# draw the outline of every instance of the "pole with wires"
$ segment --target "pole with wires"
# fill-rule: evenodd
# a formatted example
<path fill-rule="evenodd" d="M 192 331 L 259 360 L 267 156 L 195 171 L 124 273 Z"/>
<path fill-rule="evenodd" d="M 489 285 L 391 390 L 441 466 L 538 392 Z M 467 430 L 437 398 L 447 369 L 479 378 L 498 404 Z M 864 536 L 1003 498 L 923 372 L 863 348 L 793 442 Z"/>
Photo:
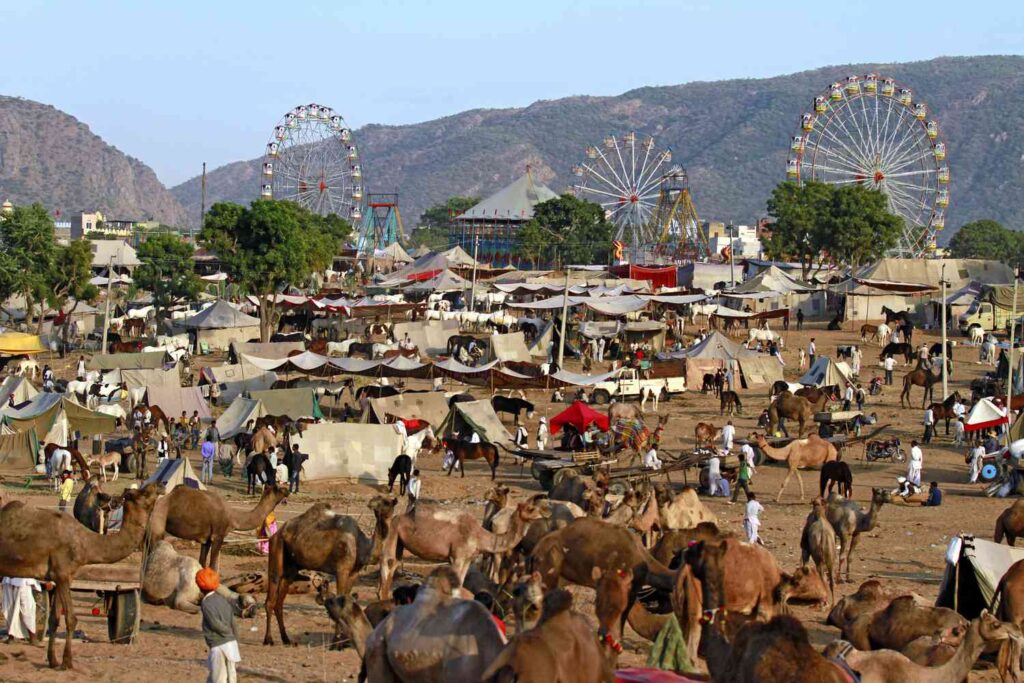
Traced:
<path fill-rule="evenodd" d="M 560 327 L 558 359 L 558 368 L 560 371 L 563 367 L 566 332 L 566 326 L 568 310 L 569 298 L 570 269 L 567 265 L 565 268 L 565 275 L 563 297 L 563 302 Z"/>
<path fill-rule="evenodd" d="M 1014 280 L 1013 297 L 1010 322 L 1009 337 L 1009 347 L 1007 353 L 1007 359 L 1008 361 L 1006 385 L 1007 395 L 1005 408 L 1007 420 L 1005 435 L 1006 445 L 1009 446 L 1010 436 L 1010 419 L 1013 391 L 1014 347 L 1017 322 L 1017 303 L 1018 287 L 1020 276 L 1020 271 L 1019 266 L 1014 268 Z"/>
<path fill-rule="evenodd" d="M 107 349 L 108 334 L 110 323 L 112 286 L 113 274 L 112 267 L 113 257 L 111 256 L 108 264 L 104 323 L 102 339 L 102 345 L 101 354 L 107 354 Z"/>

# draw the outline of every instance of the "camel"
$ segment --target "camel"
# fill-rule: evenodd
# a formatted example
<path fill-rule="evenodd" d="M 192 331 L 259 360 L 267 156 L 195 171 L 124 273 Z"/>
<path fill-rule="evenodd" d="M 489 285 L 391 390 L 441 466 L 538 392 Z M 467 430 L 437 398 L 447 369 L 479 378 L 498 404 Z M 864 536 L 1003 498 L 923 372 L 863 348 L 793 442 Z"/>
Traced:
<path fill-rule="evenodd" d="M 624 420 L 634 420 L 639 421 L 642 426 L 644 424 L 643 413 L 640 405 L 621 401 L 617 401 L 609 406 L 607 414 L 610 425 L 614 425 L 617 421 Z"/>
<path fill-rule="evenodd" d="M 646 500 L 639 506 L 637 512 L 629 523 L 628 528 L 639 533 L 643 541 L 644 547 L 649 549 L 654 546 L 656 538 L 655 534 L 660 528 L 660 521 L 661 517 L 656 492 L 652 489 L 647 494 Z"/>
<path fill-rule="evenodd" d="M 789 683 L 848 683 L 852 680 L 843 668 L 824 657 L 811 645 L 807 631 L 799 620 L 789 616 L 779 616 L 766 623 L 760 623 L 741 616 L 712 612 L 708 624 L 703 630 L 701 642 L 712 680 L 734 683 L 766 683 L 785 680 Z M 726 621 L 742 623 L 730 644 L 723 633 Z"/>
<path fill-rule="evenodd" d="M 936 666 L 925 666 L 916 663 L 904 655 L 893 650 L 861 651 L 846 641 L 838 641 L 828 646 L 825 651 L 825 656 L 842 658 L 859 675 L 861 683 L 943 683 L 966 680 L 974 664 L 985 649 L 1012 639 L 1016 641 L 1020 639 L 1020 628 L 1003 623 L 987 612 L 982 612 L 980 616 L 972 621 L 962 642 L 953 656 L 946 663 Z"/>
<path fill-rule="evenodd" d="M 844 565 L 846 570 L 846 580 L 849 581 L 850 559 L 861 534 L 871 531 L 876 527 L 878 520 L 878 512 L 885 503 L 891 502 L 891 494 L 883 489 L 875 487 L 872 491 L 872 500 L 869 510 L 866 514 L 856 502 L 836 496 L 829 496 L 826 515 L 840 541 L 840 553 L 837 573 L 841 578 Z"/>
<path fill-rule="evenodd" d="M 896 598 L 905 594 L 886 591 L 880 581 L 872 579 L 862 583 L 856 592 L 845 596 L 835 603 L 826 620 L 827 624 L 839 628 L 842 632 L 844 639 L 848 640 L 861 649 L 871 649 L 866 633 L 867 626 L 859 627 L 858 622 L 869 623 L 875 615 L 883 610 Z M 863 633 L 863 637 L 858 637 L 857 633 Z M 925 604 L 922 598 L 918 604 Z"/>
<path fill-rule="evenodd" d="M 801 552 L 801 566 L 806 567 L 809 559 L 813 559 L 816 570 L 823 582 L 826 580 L 826 569 L 830 596 L 829 604 L 835 601 L 836 565 L 836 535 L 826 516 L 826 503 L 824 499 L 819 497 L 812 501 L 812 511 L 805 523 L 800 542 Z"/>
<path fill-rule="evenodd" d="M 703 445 L 711 445 L 721 437 L 721 429 L 716 427 L 712 423 L 698 422 L 694 429 L 695 439 L 697 448 Z"/>
<path fill-rule="evenodd" d="M 818 403 L 813 403 L 804 397 L 795 395 L 787 391 L 782 393 L 769 405 L 769 424 L 768 429 L 769 433 L 775 434 L 776 427 L 780 425 L 780 419 L 790 419 L 797 420 L 799 425 L 798 438 L 802 438 L 807 426 L 813 423 L 814 414 L 823 410 L 827 398 L 823 394 Z M 783 425 L 782 430 L 788 437 L 788 432 Z"/>
<path fill-rule="evenodd" d="M 658 504 L 659 520 L 658 524 L 663 531 L 694 528 L 703 522 L 717 524 L 718 520 L 715 514 L 701 502 L 695 489 L 687 487 L 677 494 L 669 487 L 658 484 L 654 488 Z"/>
<path fill-rule="evenodd" d="M 435 569 L 420 588 L 413 604 L 397 606 L 365 639 L 362 652 L 363 662 L 370 681 L 415 681 L 419 683 L 445 683 L 449 681 L 481 681 L 489 665 L 498 657 L 505 643 L 486 608 L 476 601 L 455 598 L 452 594 L 460 586 L 457 574 L 447 565 Z M 360 621 L 354 639 L 358 649 L 361 639 L 356 634 L 367 634 L 368 622 Z"/>
<path fill-rule="evenodd" d="M 603 470 L 596 471 L 590 481 L 586 479 L 574 470 L 563 470 L 558 476 L 548 495 L 551 500 L 569 501 L 579 506 L 584 505 L 586 495 L 588 490 L 595 488 L 603 491 L 607 489 L 608 480 L 607 473 Z"/>
<path fill-rule="evenodd" d="M 266 453 L 282 444 L 282 440 L 279 435 L 274 433 L 269 427 L 263 426 L 254 433 L 249 443 L 249 452 L 256 453 Z"/>
<path fill-rule="evenodd" d="M 543 502 L 550 512 L 549 516 L 535 520 L 528 525 L 526 533 L 511 553 L 495 553 L 491 555 L 491 576 L 494 581 L 503 584 L 506 578 L 506 570 L 515 565 L 506 559 L 507 556 L 528 556 L 539 541 L 547 534 L 562 528 L 576 519 L 588 515 L 583 509 L 571 502 L 545 500 L 541 494 L 530 499 L 537 503 Z M 512 520 L 516 514 L 516 506 L 510 506 L 501 510 L 492 518 L 490 531 L 498 535 L 508 533 Z"/>
<path fill-rule="evenodd" d="M 906 401 L 907 407 L 910 407 L 910 391 L 912 386 L 918 386 L 923 388 L 922 403 L 922 410 L 929 400 L 934 400 L 933 391 L 935 384 L 942 381 L 941 366 L 939 373 L 934 373 L 929 369 L 925 369 L 919 360 L 915 369 L 905 375 L 903 382 L 903 389 L 900 396 L 901 407 L 904 407 L 904 401 Z"/>
<path fill-rule="evenodd" d="M 791 574 L 783 573 L 779 584 L 776 589 L 776 597 L 779 604 L 788 605 L 791 600 L 812 603 L 822 608 L 834 600 L 834 592 L 827 587 L 818 571 L 808 566 L 800 566 Z"/>
<path fill-rule="evenodd" d="M 536 627 L 515 637 L 490 665 L 480 680 L 498 683 L 612 683 L 616 680 L 613 664 L 604 656 L 607 649 L 594 636 L 588 620 L 572 611 L 573 595 L 565 590 L 555 590 L 544 596 L 542 614 Z"/>
<path fill-rule="evenodd" d="M 999 544 L 1005 539 L 1008 545 L 1014 546 L 1016 538 L 1024 535 L 1024 499 L 1019 499 L 1012 505 L 1001 513 L 997 520 L 994 535 L 994 541 Z"/>
<path fill-rule="evenodd" d="M 88 481 L 76 498 L 73 507 L 73 516 L 86 527 L 93 531 L 101 534 L 105 533 L 107 516 L 115 509 L 121 506 L 120 498 L 104 493 L 100 488 L 98 482 Z"/>
<path fill-rule="evenodd" d="M 122 454 L 115 451 L 110 451 L 101 455 L 93 456 L 88 459 L 88 465 L 99 465 L 103 482 L 107 482 L 106 467 L 113 465 L 113 473 L 111 481 L 117 481 L 119 474 L 119 470 Z"/>
<path fill-rule="evenodd" d="M 1000 620 L 1020 627 L 1024 626 L 1024 559 L 1012 564 L 1000 580 L 992 600 L 991 611 Z M 1004 682 L 1022 680 L 1020 643 L 1008 641 L 1001 646 L 997 659 L 997 667 Z"/>
<path fill-rule="evenodd" d="M 321 503 L 314 504 L 299 516 L 288 521 L 271 537 L 268 559 L 268 588 L 265 606 L 267 617 L 264 645 L 272 645 L 271 626 L 271 612 L 276 616 L 282 643 L 291 644 L 284 627 L 283 606 L 291 583 L 303 578 L 299 573 L 302 569 L 320 571 L 334 575 L 338 595 L 347 595 L 360 570 L 379 560 L 381 547 L 397 504 L 397 499 L 377 496 L 367 504 L 375 515 L 374 536 L 367 538 L 353 518 L 332 512 L 327 504 Z"/>
<path fill-rule="evenodd" d="M 202 596 L 195 579 L 196 575 L 202 567 L 194 558 L 178 554 L 170 543 L 159 540 L 147 556 L 142 584 L 142 598 L 148 604 L 165 605 L 177 610 L 193 614 L 199 614 L 199 604 Z M 226 584 L 221 584 L 216 591 L 231 601 L 237 603 L 240 612 L 247 616 L 255 614 L 256 602 L 250 595 L 240 595 L 230 590 Z"/>
<path fill-rule="evenodd" d="M 225 539 L 231 531 L 248 531 L 258 528 L 274 508 L 290 494 L 286 485 L 267 485 L 264 489 L 260 500 L 252 510 L 245 511 L 229 508 L 222 496 L 210 490 L 204 491 L 184 486 L 178 486 L 158 502 L 153 514 L 149 537 L 155 542 L 160 540 L 167 534 L 186 540 L 191 540 L 201 544 L 199 560 L 202 566 L 217 569 L 220 550 Z"/>
<path fill-rule="evenodd" d="M 542 612 L 542 606 L 544 594 L 541 577 L 538 572 L 533 572 L 524 580 L 514 586 L 512 592 L 513 600 L 512 607 L 515 620 L 516 633 L 521 633 L 535 627 Z"/>
<path fill-rule="evenodd" d="M 800 489 L 800 499 L 804 500 L 805 494 L 801 476 L 798 471 L 800 467 L 818 466 L 838 459 L 838 453 L 834 445 L 814 434 L 802 439 L 798 439 L 781 448 L 776 448 L 769 445 L 763 435 L 753 433 L 750 438 L 757 441 L 758 446 L 765 455 L 772 460 L 786 462 L 789 470 L 776 498 L 778 503 L 790 479 L 795 473 Z"/>
<path fill-rule="evenodd" d="M 913 596 L 901 596 L 894 599 L 882 610 L 876 613 L 867 625 L 866 634 L 872 650 L 889 649 L 900 652 L 916 663 L 925 666 L 932 666 L 944 663 L 955 654 L 955 650 L 961 643 L 969 625 L 964 618 L 951 609 L 918 604 Z"/>
<path fill-rule="evenodd" d="M 655 545 L 651 553 L 658 561 L 667 566 L 672 567 L 673 563 L 693 542 L 702 541 L 718 541 L 726 535 L 731 535 L 721 531 L 717 524 L 713 522 L 701 522 L 690 528 L 667 530 Z"/>
<path fill-rule="evenodd" d="M 546 508 L 532 501 L 517 504 L 516 512 L 507 533 L 499 535 L 484 530 L 479 521 L 467 514 L 429 507 L 422 504 L 397 516 L 391 525 L 381 551 L 379 598 L 384 599 L 390 595 L 392 578 L 404 549 L 424 560 L 438 562 L 450 562 L 461 585 L 474 558 L 481 553 L 506 553 L 512 550 L 524 536 L 530 522 L 551 514 Z"/>
<path fill-rule="evenodd" d="M 701 598 L 704 612 L 720 609 L 771 618 L 777 613 L 776 598 L 776 588 L 780 582 L 782 574 L 773 555 L 761 545 L 744 543 L 734 537 L 727 537 L 715 542 L 699 542 L 691 546 L 683 555 L 694 577 L 700 582 Z"/>
<path fill-rule="evenodd" d="M 125 511 L 121 532 L 110 536 L 99 535 L 87 529 L 70 516 L 56 511 L 28 507 L 21 502 L 10 503 L 0 511 L 0 575 L 31 578 L 54 582 L 53 604 L 50 612 L 47 657 L 51 669 L 58 666 L 55 645 L 59 615 L 64 612 L 66 633 L 73 634 L 77 625 L 70 588 L 76 572 L 82 565 L 118 562 L 137 550 L 142 542 L 148 520 L 162 488 L 160 484 L 150 484 L 140 490 L 127 490 L 123 495 Z M 61 668 L 73 669 L 72 638 L 66 637 Z"/>

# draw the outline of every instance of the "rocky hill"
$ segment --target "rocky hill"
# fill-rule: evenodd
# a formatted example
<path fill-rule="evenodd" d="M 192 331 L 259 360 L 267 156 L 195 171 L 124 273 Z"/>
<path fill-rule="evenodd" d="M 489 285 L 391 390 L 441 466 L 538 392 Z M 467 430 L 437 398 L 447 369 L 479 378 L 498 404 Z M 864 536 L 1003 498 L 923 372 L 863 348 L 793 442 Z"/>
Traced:
<path fill-rule="evenodd" d="M 164 187 L 150 168 L 140 161 L 126 155 L 97 136 L 83 123 L 51 106 L 24 99 L 0 96 L 0 201 L 9 199 L 16 204 L 39 202 L 68 216 L 83 210 L 99 210 L 110 218 L 160 221 L 172 225 L 184 225 L 186 213 L 175 197 Z"/>
<path fill-rule="evenodd" d="M 558 192 L 571 185 L 571 166 L 582 159 L 586 146 L 599 143 L 606 134 L 630 131 L 653 135 L 688 169 L 697 210 L 703 218 L 749 222 L 763 214 L 765 201 L 772 187 L 784 177 L 789 140 L 816 93 L 848 75 L 874 72 L 892 76 L 914 90 L 915 99 L 926 100 L 948 144 L 952 197 L 944 240 L 963 222 L 989 216 L 1014 227 L 1024 225 L 1024 92 L 1024 58 L 1020 57 L 943 58 L 909 64 L 865 64 L 830 67 L 778 77 L 641 88 L 615 97 L 574 97 L 536 103 L 521 109 L 475 110 L 424 123 L 404 126 L 369 125 L 356 132 L 368 190 L 389 191 L 398 187 L 407 227 L 411 227 L 423 208 L 453 195 L 484 195 L 501 187 L 532 165 L 539 178 Z M 228 200 L 246 202 L 258 196 L 259 159 L 227 165 L 208 174 L 208 201 Z M 171 189 L 194 221 L 199 212 L 199 180 L 193 179 Z"/>

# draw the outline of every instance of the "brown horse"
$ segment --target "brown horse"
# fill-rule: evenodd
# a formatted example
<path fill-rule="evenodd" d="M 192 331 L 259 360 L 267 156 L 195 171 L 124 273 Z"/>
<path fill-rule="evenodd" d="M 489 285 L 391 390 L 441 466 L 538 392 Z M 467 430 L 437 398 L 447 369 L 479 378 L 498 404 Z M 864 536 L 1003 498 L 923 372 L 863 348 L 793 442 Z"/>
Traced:
<path fill-rule="evenodd" d="M 90 480 L 90 470 L 84 458 L 79 450 L 63 446 L 53 443 L 47 443 L 44 448 L 44 458 L 48 464 L 55 450 L 63 448 L 70 452 L 73 462 L 79 469 L 83 480 Z"/>
<path fill-rule="evenodd" d="M 146 325 L 146 320 L 139 318 L 125 320 L 123 328 L 127 336 L 138 338 L 144 336 Z"/>
<path fill-rule="evenodd" d="M 952 419 L 956 417 L 953 409 L 956 403 L 960 402 L 961 398 L 958 392 L 954 392 L 941 403 L 932 403 L 927 407 L 933 411 L 933 415 L 936 422 L 942 418 L 945 422 L 945 434 L 949 435 L 949 426 Z"/>
<path fill-rule="evenodd" d="M 922 398 L 922 408 L 924 408 L 927 401 L 933 399 L 933 389 L 935 384 L 941 382 L 942 377 L 941 370 L 938 374 L 934 373 L 929 369 L 925 369 L 919 361 L 914 370 L 905 375 L 903 383 L 903 389 L 900 396 L 901 404 L 902 408 L 906 399 L 906 407 L 910 407 L 910 393 L 911 387 L 916 386 L 922 387 L 924 390 Z"/>
<path fill-rule="evenodd" d="M 153 426 L 158 428 L 161 422 L 163 423 L 165 432 L 169 437 L 172 433 L 172 422 L 162 409 L 156 405 L 148 406 L 151 417 L 151 423 Z"/>
<path fill-rule="evenodd" d="M 328 355 L 328 340 L 325 338 L 317 338 L 306 343 L 306 351 L 320 355 Z"/>
<path fill-rule="evenodd" d="M 482 459 L 486 461 L 492 471 L 492 482 L 495 478 L 497 467 L 499 463 L 499 453 L 497 448 L 494 444 L 486 443 L 473 443 L 463 440 L 446 438 L 439 440 L 434 448 L 435 452 L 444 448 L 452 451 L 454 456 L 446 474 L 450 476 L 457 462 L 461 471 L 461 476 L 465 478 L 465 460 L 471 460 Z"/>
<path fill-rule="evenodd" d="M 152 429 L 149 427 L 144 427 L 141 431 L 136 433 L 133 438 L 132 445 L 132 465 L 137 480 L 142 481 L 148 478 L 147 473 L 147 462 L 148 450 L 152 440 Z"/>
<path fill-rule="evenodd" d="M 418 360 L 419 358 L 419 354 L 418 347 L 413 347 L 410 349 L 396 349 L 385 351 L 382 357 L 385 360 L 389 360 L 393 358 L 400 357 L 410 358 Z"/>
<path fill-rule="evenodd" d="M 724 415 L 728 409 L 728 415 L 738 414 L 742 414 L 742 404 L 737 392 L 730 390 L 723 390 L 720 395 L 720 415 Z"/>
<path fill-rule="evenodd" d="M 110 342 L 108 349 L 110 353 L 137 353 L 141 352 L 145 344 L 143 341 L 135 341 L 131 342 Z"/>
<path fill-rule="evenodd" d="M 862 341 L 869 341 L 878 338 L 878 326 L 874 324 L 863 324 L 860 329 L 860 336 Z"/>

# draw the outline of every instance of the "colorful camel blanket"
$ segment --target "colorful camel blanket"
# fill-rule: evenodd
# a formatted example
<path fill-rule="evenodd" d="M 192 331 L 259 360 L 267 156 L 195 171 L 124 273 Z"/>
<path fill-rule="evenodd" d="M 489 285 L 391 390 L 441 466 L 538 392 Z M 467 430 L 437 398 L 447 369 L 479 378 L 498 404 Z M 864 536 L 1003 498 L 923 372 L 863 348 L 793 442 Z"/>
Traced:
<path fill-rule="evenodd" d="M 648 443 L 650 436 L 650 432 L 641 421 L 633 419 L 622 419 L 617 421 L 612 428 L 612 432 L 615 436 L 615 444 L 624 448 L 631 448 L 637 451 Z"/>

